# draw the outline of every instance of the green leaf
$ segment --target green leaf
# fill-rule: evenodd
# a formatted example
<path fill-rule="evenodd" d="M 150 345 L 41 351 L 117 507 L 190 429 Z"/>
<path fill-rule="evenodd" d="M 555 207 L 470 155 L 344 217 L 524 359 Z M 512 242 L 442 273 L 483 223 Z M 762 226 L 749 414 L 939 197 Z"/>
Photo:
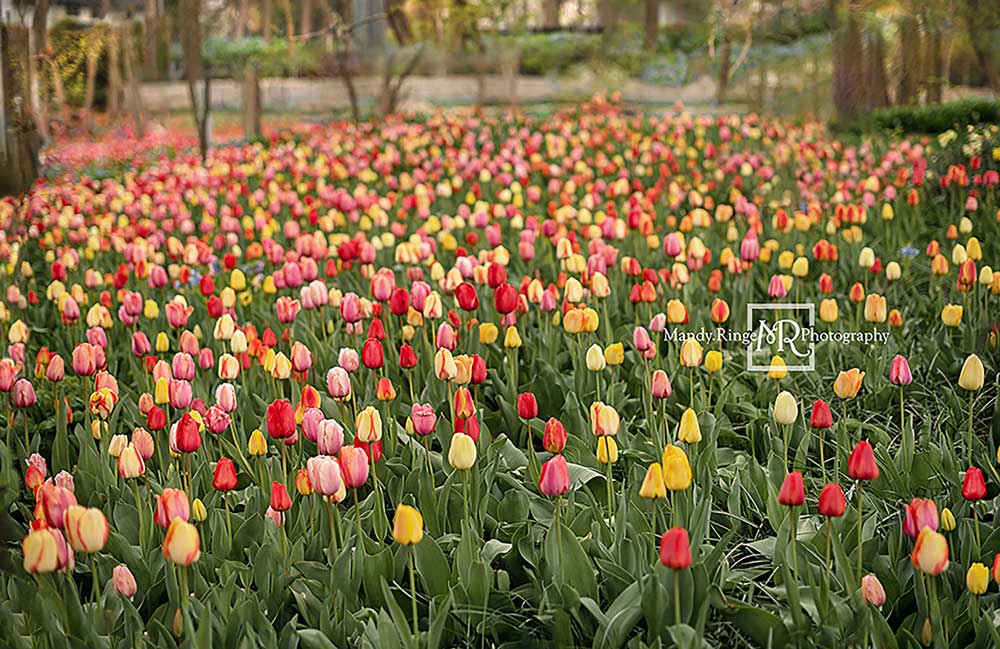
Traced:
<path fill-rule="evenodd" d="M 545 558 L 550 570 L 557 581 L 570 585 L 574 588 L 583 596 L 597 597 L 597 583 L 592 563 L 573 531 L 561 523 L 553 523 L 545 537 Z"/>
<path fill-rule="evenodd" d="M 297 634 L 304 649 L 337 649 L 333 641 L 322 632 L 317 629 L 298 629 Z"/>
<path fill-rule="evenodd" d="M 638 582 L 634 582 L 621 593 L 612 604 L 605 615 L 607 622 L 602 624 L 595 635 L 593 645 L 594 649 L 617 649 L 623 645 L 628 636 L 642 616 L 642 610 L 640 604 L 641 594 Z"/>
<path fill-rule="evenodd" d="M 424 584 L 426 591 L 433 596 L 443 595 L 448 593 L 450 569 L 447 559 L 435 540 L 429 536 L 425 536 L 420 543 L 416 544 L 413 548 L 416 568 Z"/>

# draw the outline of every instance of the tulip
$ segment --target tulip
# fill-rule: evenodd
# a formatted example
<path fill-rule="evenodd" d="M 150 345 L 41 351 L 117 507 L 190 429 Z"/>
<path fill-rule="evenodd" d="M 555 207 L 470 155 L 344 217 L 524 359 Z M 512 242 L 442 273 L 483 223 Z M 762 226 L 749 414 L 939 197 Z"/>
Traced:
<path fill-rule="evenodd" d="M 624 347 L 622 343 L 619 342 L 610 344 L 604 349 L 603 354 L 606 365 L 611 366 L 617 366 L 622 364 L 624 360 Z"/>
<path fill-rule="evenodd" d="M 662 370 L 656 370 L 652 373 L 651 382 L 651 392 L 653 397 L 659 399 L 664 399 L 672 396 L 672 387 L 666 373 Z"/>
<path fill-rule="evenodd" d="M 608 465 L 610 473 L 610 465 L 617 462 L 619 454 L 617 444 L 613 437 L 603 436 L 598 438 L 596 458 L 599 464 Z"/>
<path fill-rule="evenodd" d="M 423 537 L 423 519 L 419 511 L 412 507 L 407 505 L 400 505 L 397 509 L 394 518 L 392 534 L 394 541 L 401 545 L 411 546 L 419 543 Z"/>
<path fill-rule="evenodd" d="M 64 529 L 67 540 L 75 551 L 91 554 L 100 551 L 104 546 L 108 536 L 109 528 L 107 520 L 103 512 L 96 508 L 87 508 L 77 505 L 73 505 L 64 512 Z"/>
<path fill-rule="evenodd" d="M 177 489 L 165 488 L 162 494 L 156 496 L 156 506 L 154 514 L 154 522 L 163 529 L 167 529 L 175 518 L 180 518 L 186 521 L 190 518 L 190 510 L 187 495 L 184 491 Z"/>
<path fill-rule="evenodd" d="M 940 517 L 940 525 L 942 530 L 949 532 L 955 530 L 956 523 L 954 515 L 949 508 L 946 507 L 942 509 Z"/>
<path fill-rule="evenodd" d="M 722 354 L 717 350 L 711 350 L 705 354 L 705 367 L 708 372 L 713 373 L 717 372 L 722 368 L 723 360 Z"/>
<path fill-rule="evenodd" d="M 357 414 L 355 425 L 356 435 L 359 440 L 366 443 L 376 442 L 382 440 L 382 422 L 381 415 L 377 409 L 372 406 L 369 406 Z"/>
<path fill-rule="evenodd" d="M 24 557 L 23 565 L 26 572 L 33 574 L 47 573 L 62 569 L 67 565 L 69 554 L 69 549 L 60 530 L 44 527 L 39 529 L 32 529 L 22 541 L 22 550 Z"/>
<path fill-rule="evenodd" d="M 437 417 L 435 410 L 430 404 L 418 404 L 414 403 L 411 408 L 410 418 L 413 426 L 413 430 L 417 435 L 424 436 L 431 434 L 434 430 L 436 425 Z"/>
<path fill-rule="evenodd" d="M 274 510 L 280 512 L 287 511 L 291 506 L 291 500 L 286 486 L 282 483 L 273 480 L 271 485 L 270 500 L 270 507 Z"/>
<path fill-rule="evenodd" d="M 678 440 L 687 444 L 697 444 L 702 438 L 699 421 L 695 412 L 690 406 L 682 415 L 679 425 L 678 434 Z"/>
<path fill-rule="evenodd" d="M 203 501 L 199 498 L 195 498 L 191 505 L 191 517 L 197 522 L 203 522 L 207 517 L 207 511 Z"/>
<path fill-rule="evenodd" d="M 588 369 L 593 372 L 600 372 L 605 369 L 607 363 L 602 349 L 599 345 L 594 344 L 587 350 L 586 357 L 586 365 Z M 600 380 L 598 376 L 598 394 L 600 389 Z"/>
<path fill-rule="evenodd" d="M 861 386 L 865 373 L 855 368 L 846 371 L 840 372 L 834 384 L 834 390 L 838 397 L 845 400 L 856 397 Z"/>
<path fill-rule="evenodd" d="M 351 446 L 345 446 L 340 450 L 339 460 L 341 468 L 341 476 L 347 488 L 357 489 L 367 481 L 369 470 L 367 453 L 363 450 L 357 447 Z"/>
<path fill-rule="evenodd" d="M 593 434 L 598 437 L 609 436 L 614 436 L 618 434 L 620 426 L 620 418 L 618 413 L 614 408 L 600 401 L 596 401 L 590 405 L 590 415 L 591 429 Z"/>
<path fill-rule="evenodd" d="M 455 469 L 464 470 L 470 469 L 475 464 L 477 452 L 475 443 L 471 437 L 462 433 L 457 433 L 452 436 L 450 449 L 448 455 L 449 464 Z"/>
<path fill-rule="evenodd" d="M 941 318 L 944 325 L 948 327 L 957 327 L 961 325 L 964 310 L 962 306 L 949 304 L 942 307 Z"/>
<path fill-rule="evenodd" d="M 679 491 L 686 491 L 690 486 L 692 479 L 692 471 L 686 453 L 679 447 L 669 444 L 665 448 L 661 457 L 663 479 L 666 489 L 672 492 Z"/>
<path fill-rule="evenodd" d="M 539 489 L 542 494 L 549 497 L 557 497 L 568 493 L 570 487 L 570 483 L 568 471 L 568 466 L 564 458 L 561 454 L 557 454 L 543 464 L 541 468 L 539 480 Z"/>
<path fill-rule="evenodd" d="M 1000 584 L 1000 553 L 995 555 L 991 570 L 991 574 L 994 581 L 998 584 Z"/>
<path fill-rule="evenodd" d="M 838 483 L 830 483 L 824 487 L 819 497 L 818 508 L 819 513 L 827 518 L 838 517 L 842 516 L 846 510 L 846 500 L 842 489 Z"/>
<path fill-rule="evenodd" d="M 133 575 L 126 565 L 120 564 L 113 569 L 112 576 L 112 580 L 115 590 L 118 594 L 131 599 L 137 593 L 137 585 Z"/>
<path fill-rule="evenodd" d="M 939 522 L 937 508 L 932 500 L 920 498 L 914 498 L 909 505 L 906 506 L 904 513 L 903 531 L 912 539 L 916 540 L 922 529 L 926 527 L 936 531 L 938 528 Z"/>
<path fill-rule="evenodd" d="M 518 394 L 516 403 L 518 416 L 523 419 L 531 419 L 537 417 L 538 413 L 538 407 L 535 395 L 530 392 Z"/>
<path fill-rule="evenodd" d="M 547 451 L 554 454 L 560 453 L 564 450 L 567 438 L 567 433 L 562 423 L 557 418 L 551 418 L 545 423 L 543 438 L 543 448 Z"/>
<path fill-rule="evenodd" d="M 233 463 L 230 459 L 223 457 L 217 462 L 213 476 L 213 488 L 218 491 L 226 492 L 236 488 L 238 482 L 235 467 Z"/>
<path fill-rule="evenodd" d="M 122 478 L 127 480 L 135 478 L 144 474 L 145 470 L 145 464 L 144 459 L 136 447 L 134 443 L 128 443 L 118 456 L 117 465 L 118 471 Z"/>
<path fill-rule="evenodd" d="M 787 366 L 783 359 L 780 356 L 776 355 L 771 358 L 768 373 L 768 377 L 779 382 L 786 377 L 788 373 Z"/>
<path fill-rule="evenodd" d="M 943 535 L 928 527 L 924 527 L 920 531 L 911 554 L 911 561 L 914 567 L 927 575 L 936 576 L 947 568 L 949 561 L 949 550 L 947 541 Z"/>
<path fill-rule="evenodd" d="M 983 388 L 985 369 L 977 354 L 971 354 L 966 359 L 962 367 L 958 383 L 961 388 L 969 392 L 969 414 L 966 444 L 966 462 L 971 465 L 972 447 L 974 442 L 973 429 L 973 408 L 975 392 Z"/>
<path fill-rule="evenodd" d="M 865 603 L 880 609 L 886 600 L 886 595 L 883 587 L 881 583 L 875 575 L 869 574 L 863 577 L 861 581 L 861 590 Z"/>
<path fill-rule="evenodd" d="M 200 558 L 200 538 L 196 527 L 182 518 L 174 518 L 169 525 L 162 548 L 165 558 L 180 566 L 188 566 Z"/>
<path fill-rule="evenodd" d="M 679 571 L 687 569 L 691 563 L 690 540 L 686 529 L 679 527 L 673 527 L 662 535 L 659 547 L 659 556 L 661 564 L 674 571 L 674 603 L 675 625 L 681 625 L 680 588 Z"/>
<path fill-rule="evenodd" d="M 72 490 L 57 484 L 45 483 L 40 488 L 37 495 L 37 499 L 45 521 L 51 527 L 62 529 L 64 525 L 64 513 L 72 506 L 77 505 L 77 500 Z"/>
<path fill-rule="evenodd" d="M 251 456 L 257 457 L 261 457 L 267 454 L 267 441 L 263 434 L 259 429 L 255 429 L 251 434 L 248 443 L 248 451 Z"/>
<path fill-rule="evenodd" d="M 848 473 L 851 478 L 864 481 L 873 480 L 877 478 L 879 474 L 879 470 L 876 463 L 871 445 L 866 439 L 857 444 L 850 454 L 848 461 Z"/>
<path fill-rule="evenodd" d="M 976 562 L 970 565 L 966 577 L 966 583 L 968 591 L 972 594 L 977 596 L 985 593 L 989 582 L 990 572 L 984 564 Z"/>
<path fill-rule="evenodd" d="M 885 322 L 887 313 L 887 306 L 885 297 L 875 294 L 869 294 L 866 299 L 864 309 L 864 317 L 867 322 L 878 323 Z"/>
<path fill-rule="evenodd" d="M 785 506 L 792 507 L 799 506 L 804 503 L 805 495 L 802 474 L 797 470 L 786 475 L 779 492 L 778 499 L 780 504 Z"/>
<path fill-rule="evenodd" d="M 653 462 L 648 468 L 640 488 L 639 493 L 640 497 L 648 499 L 657 499 L 666 497 L 666 487 L 664 481 L 662 467 L 660 463 Z M 655 522 L 655 508 L 654 510 L 654 524 Z"/>
<path fill-rule="evenodd" d="M 294 410 L 289 401 L 284 399 L 279 399 L 274 401 L 266 408 L 265 419 L 268 434 L 275 439 L 285 439 L 295 434 L 297 425 L 295 418 Z"/>

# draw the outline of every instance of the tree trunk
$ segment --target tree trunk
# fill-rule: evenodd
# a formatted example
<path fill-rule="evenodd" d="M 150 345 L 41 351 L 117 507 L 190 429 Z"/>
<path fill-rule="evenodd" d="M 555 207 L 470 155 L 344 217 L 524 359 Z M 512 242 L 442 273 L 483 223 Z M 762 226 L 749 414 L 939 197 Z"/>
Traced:
<path fill-rule="evenodd" d="M 725 102 L 731 71 L 731 66 L 732 44 L 730 35 L 724 25 L 723 41 L 720 53 L 719 75 L 716 100 L 719 105 Z"/>
<path fill-rule="evenodd" d="M 902 16 L 899 20 L 899 54 L 898 67 L 899 71 L 896 98 L 896 104 L 910 104 L 915 103 L 917 98 L 920 64 L 921 42 L 919 27 L 916 17 L 911 16 Z"/>
<path fill-rule="evenodd" d="M 209 144 L 208 119 L 210 108 L 210 98 L 209 81 L 205 75 L 202 51 L 202 43 L 200 18 L 201 0 L 180 0 L 180 14 L 182 21 L 180 25 L 182 56 L 194 121 L 198 133 L 200 154 L 203 163 L 206 159 Z M 202 82 L 202 94 L 198 92 L 198 82 Z"/>
<path fill-rule="evenodd" d="M 160 26 L 158 0 L 145 0 L 144 41 L 143 74 L 145 79 L 155 79 L 158 75 L 158 37 Z"/>
<path fill-rule="evenodd" d="M 944 78 L 942 36 L 941 30 L 935 26 L 930 31 L 927 40 L 927 50 L 925 54 L 925 62 L 927 73 L 927 79 L 926 83 L 927 89 L 926 99 L 927 103 L 937 103 L 942 102 Z"/>
<path fill-rule="evenodd" d="M 235 40 L 242 40 L 245 38 L 249 12 L 249 0 L 239 0 L 238 12 L 235 25 L 234 34 Z"/>
<path fill-rule="evenodd" d="M 248 63 L 244 69 L 243 106 L 243 121 L 244 139 L 250 140 L 259 136 L 261 132 L 261 102 L 258 70 L 254 64 Z"/>
<path fill-rule="evenodd" d="M 86 69 L 86 75 L 85 96 L 83 110 L 83 117 L 84 127 L 89 130 L 93 128 L 93 107 L 96 91 L 96 84 L 103 34 L 96 36 L 93 27 L 87 36 Z"/>
<path fill-rule="evenodd" d="M 543 7 L 543 27 L 552 30 L 558 30 L 560 26 L 560 13 L 562 0 L 545 0 Z"/>
<path fill-rule="evenodd" d="M 122 94 L 122 87 L 120 57 L 121 45 L 117 29 L 112 27 L 108 31 L 107 51 L 108 55 L 108 83 L 106 103 L 106 110 L 110 118 L 117 118 L 120 112 L 120 98 Z"/>
<path fill-rule="evenodd" d="M 312 30 L 313 6 L 312 0 L 301 0 L 301 8 L 300 25 L 299 30 L 301 34 L 309 34 Z"/>
<path fill-rule="evenodd" d="M 262 14 L 262 24 L 261 28 L 262 32 L 262 36 L 265 41 L 269 41 L 272 33 L 273 7 L 273 0 L 261 0 L 262 6 L 261 12 Z"/>
<path fill-rule="evenodd" d="M 644 48 L 648 51 L 655 51 L 658 45 L 659 35 L 659 0 L 644 0 Z"/>
<path fill-rule="evenodd" d="M 386 4 L 387 20 L 390 28 L 399 46 L 402 47 L 408 45 L 412 40 L 412 31 L 410 26 L 409 19 L 405 11 L 400 5 L 400 0 L 387 0 Z M 345 20 L 348 18 L 344 16 Z"/>
<path fill-rule="evenodd" d="M 44 79 L 48 76 L 45 72 L 45 63 L 44 58 L 47 39 L 47 19 L 49 0 L 38 0 L 35 4 L 35 8 L 32 25 L 30 78 L 31 100 L 37 128 L 43 140 L 48 141 L 50 137 L 48 121 L 48 99 Z"/>
<path fill-rule="evenodd" d="M 143 112 L 133 45 L 133 27 L 131 23 L 125 23 L 122 28 L 122 44 L 126 83 L 126 98 L 129 112 L 132 116 L 136 138 L 141 140 L 144 136 L 142 113 Z"/>
<path fill-rule="evenodd" d="M 890 103 L 888 95 L 888 80 L 885 68 L 885 46 L 883 37 L 877 27 L 867 32 L 864 37 L 863 62 L 864 67 L 863 82 L 866 93 L 865 108 L 869 110 L 886 106 Z"/>
<path fill-rule="evenodd" d="M 833 33 L 834 101 L 838 115 L 843 119 L 855 118 L 860 112 L 864 93 L 862 75 L 863 77 L 862 37 L 860 8 L 855 0 L 848 3 L 847 21 L 845 26 L 836 28 Z M 834 23 L 836 26 L 839 2 L 831 0 L 830 5 Z"/>
<path fill-rule="evenodd" d="M 292 53 L 294 47 L 295 25 L 293 11 L 292 9 L 291 0 L 283 0 L 283 7 L 285 16 L 286 28 L 286 38 L 288 39 L 290 48 L 290 53 Z"/>
<path fill-rule="evenodd" d="M 1000 8 L 996 7 L 996 2 L 980 2 L 980 0 L 965 0 L 961 5 L 966 22 L 969 38 L 979 65 L 988 85 L 995 97 L 1000 97 L 1000 74 L 997 69 L 993 51 L 995 46 L 992 35 L 994 30 L 1000 22 Z"/>

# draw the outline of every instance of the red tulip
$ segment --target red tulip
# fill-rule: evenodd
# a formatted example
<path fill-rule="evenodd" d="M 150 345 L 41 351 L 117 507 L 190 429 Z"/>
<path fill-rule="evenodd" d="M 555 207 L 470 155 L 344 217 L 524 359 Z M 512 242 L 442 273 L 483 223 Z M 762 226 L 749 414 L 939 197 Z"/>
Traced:
<path fill-rule="evenodd" d="M 398 316 L 403 316 L 408 313 L 410 302 L 409 292 L 405 289 L 396 287 L 393 291 L 389 300 L 389 309 L 392 314 Z"/>
<path fill-rule="evenodd" d="M 410 369 L 416 366 L 418 362 L 417 357 L 413 348 L 409 343 L 405 343 L 400 347 L 399 356 L 399 364 L 402 369 Z"/>
<path fill-rule="evenodd" d="M 487 269 L 487 283 L 490 287 L 495 289 L 502 284 L 506 282 L 507 278 L 506 268 L 498 263 L 490 263 Z"/>
<path fill-rule="evenodd" d="M 365 451 L 355 446 L 344 446 L 341 450 L 338 459 L 340 464 L 342 480 L 347 488 L 357 488 L 363 485 L 367 481 L 369 470 L 369 461 Z"/>
<path fill-rule="evenodd" d="M 462 282 L 455 291 L 455 297 L 460 308 L 466 311 L 472 311 L 478 308 L 480 304 L 478 294 L 474 285 L 468 282 Z"/>
<path fill-rule="evenodd" d="M 487 377 L 487 367 L 484 358 L 477 354 L 472 354 L 472 361 L 473 359 L 471 374 L 470 383 L 474 385 L 481 384 Z"/>
<path fill-rule="evenodd" d="M 233 463 L 230 459 L 223 457 L 218 462 L 215 469 L 213 479 L 213 488 L 219 491 L 228 491 L 234 489 L 237 485 L 237 477 L 235 467 Z"/>
<path fill-rule="evenodd" d="M 803 505 L 805 498 L 804 487 L 802 473 L 795 471 L 788 474 L 784 480 L 779 492 L 778 500 L 780 504 L 791 507 Z"/>
<path fill-rule="evenodd" d="M 867 440 L 863 440 L 855 446 L 850 455 L 848 461 L 848 473 L 851 478 L 859 480 L 875 480 L 879 475 L 879 471 L 874 456 L 873 450 L 870 444 Z"/>
<path fill-rule="evenodd" d="M 176 424 L 176 446 L 178 451 L 183 452 L 192 452 L 197 451 L 200 447 L 202 442 L 200 432 L 200 425 L 189 412 L 186 412 Z"/>
<path fill-rule="evenodd" d="M 813 405 L 810 421 L 810 425 L 814 428 L 824 429 L 832 427 L 832 414 L 829 406 L 824 400 L 816 400 Z"/>
<path fill-rule="evenodd" d="M 538 415 L 538 407 L 535 395 L 531 392 L 518 394 L 517 401 L 517 408 L 518 416 L 523 419 L 532 419 Z"/>
<path fill-rule="evenodd" d="M 511 313 L 517 308 L 519 300 L 517 290 L 510 284 L 504 283 L 496 287 L 494 295 L 494 305 L 497 312 L 504 315 Z"/>
<path fill-rule="evenodd" d="M 147 413 L 147 428 L 152 431 L 158 431 L 163 429 L 166 424 L 166 416 L 164 411 L 160 407 L 153 405 Z"/>
<path fill-rule="evenodd" d="M 840 484 L 830 483 L 823 488 L 819 497 L 818 510 L 821 515 L 828 517 L 838 517 L 843 515 L 846 509 L 846 500 Z"/>
<path fill-rule="evenodd" d="M 679 527 L 674 527 L 663 534 L 661 538 L 659 552 L 660 561 L 665 567 L 676 570 L 683 570 L 688 568 L 691 563 L 690 540 L 686 529 Z"/>
<path fill-rule="evenodd" d="M 965 474 L 962 487 L 962 495 L 965 500 L 970 501 L 975 501 L 980 500 L 986 497 L 987 493 L 983 473 L 976 467 L 969 467 Z"/>
<path fill-rule="evenodd" d="M 363 364 L 370 369 L 378 369 L 382 367 L 384 363 L 384 352 L 380 341 L 374 338 L 368 338 L 362 347 L 362 351 L 361 355 Z"/>
<path fill-rule="evenodd" d="M 268 433 L 272 438 L 279 439 L 284 439 L 290 437 L 296 433 L 296 422 L 294 410 L 289 401 L 284 399 L 273 401 L 267 408 L 266 413 L 266 424 Z"/>
<path fill-rule="evenodd" d="M 277 481 L 273 481 L 271 486 L 270 503 L 271 509 L 279 512 L 288 510 L 291 506 L 291 500 L 287 489 L 285 485 Z"/>

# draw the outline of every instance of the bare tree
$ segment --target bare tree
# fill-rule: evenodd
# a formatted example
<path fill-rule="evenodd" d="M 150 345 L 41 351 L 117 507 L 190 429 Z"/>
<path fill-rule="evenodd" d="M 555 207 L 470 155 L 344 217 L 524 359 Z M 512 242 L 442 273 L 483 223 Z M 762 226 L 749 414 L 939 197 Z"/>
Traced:
<path fill-rule="evenodd" d="M 99 60 L 107 38 L 106 29 L 102 26 L 90 28 L 84 38 L 84 45 L 86 53 L 86 71 L 85 96 L 83 110 L 83 121 L 86 128 L 91 129 L 93 125 L 92 113 L 95 96 Z"/>
<path fill-rule="evenodd" d="M 126 81 L 126 102 L 133 121 L 136 138 L 140 139 L 144 137 L 143 119 L 142 115 L 143 111 L 136 67 L 133 43 L 133 28 L 132 23 L 126 23 L 121 27 L 123 53 Z"/>
<path fill-rule="evenodd" d="M 237 40 L 244 40 L 246 33 L 247 25 L 249 18 L 249 0 L 239 0 L 238 9 L 234 32 L 234 38 Z"/>
<path fill-rule="evenodd" d="M 543 25 L 546 29 L 550 29 L 554 30 L 560 28 L 560 13 L 562 0 L 545 0 L 543 7 Z"/>
<path fill-rule="evenodd" d="M 261 0 L 262 25 L 261 23 L 262 36 L 265 41 L 269 41 L 272 33 L 273 7 L 273 0 Z"/>
<path fill-rule="evenodd" d="M 32 24 L 32 34 L 31 43 L 33 48 L 30 81 L 31 94 L 34 114 L 37 128 L 43 140 L 48 140 L 50 136 L 48 121 L 48 111 L 44 79 L 46 78 L 44 60 L 45 52 L 47 45 L 47 19 L 49 4 L 49 0 L 38 0 L 35 5 Z"/>

